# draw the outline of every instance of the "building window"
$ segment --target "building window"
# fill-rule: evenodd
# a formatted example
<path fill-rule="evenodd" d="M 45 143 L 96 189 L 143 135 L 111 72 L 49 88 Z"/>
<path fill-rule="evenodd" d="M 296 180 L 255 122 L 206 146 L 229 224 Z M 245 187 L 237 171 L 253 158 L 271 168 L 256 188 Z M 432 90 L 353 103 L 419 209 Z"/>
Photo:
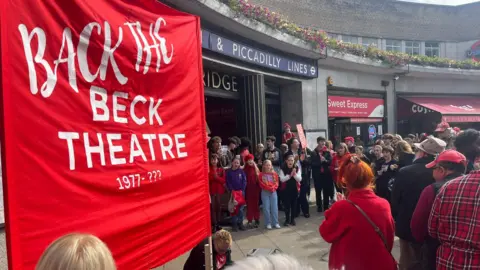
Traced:
<path fill-rule="evenodd" d="M 405 53 L 412 55 L 419 55 L 420 53 L 420 42 L 414 41 L 405 41 Z"/>
<path fill-rule="evenodd" d="M 327 33 L 327 35 L 330 39 L 334 39 L 338 40 L 338 35 L 336 34 L 331 33 Z"/>
<path fill-rule="evenodd" d="M 440 47 L 438 42 L 425 42 L 425 55 L 431 57 L 439 57 L 440 55 Z"/>
<path fill-rule="evenodd" d="M 342 35 L 342 41 L 345 43 L 357 44 L 359 43 L 358 41 L 358 37 L 345 35 Z"/>
<path fill-rule="evenodd" d="M 368 46 L 373 45 L 376 47 L 378 46 L 378 39 L 374 38 L 367 38 L 363 37 L 362 39 L 362 43 L 363 47 L 368 48 Z"/>
<path fill-rule="evenodd" d="M 386 40 L 386 50 L 389 51 L 401 52 L 401 41 L 397 40 Z"/>

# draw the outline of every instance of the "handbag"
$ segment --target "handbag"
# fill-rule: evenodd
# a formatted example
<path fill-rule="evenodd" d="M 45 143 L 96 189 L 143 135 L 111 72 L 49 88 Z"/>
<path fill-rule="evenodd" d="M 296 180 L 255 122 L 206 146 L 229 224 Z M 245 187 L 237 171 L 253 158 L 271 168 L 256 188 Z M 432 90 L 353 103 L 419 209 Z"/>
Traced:
<path fill-rule="evenodd" d="M 377 234 L 381 239 L 385 247 L 385 248 L 390 255 L 392 259 L 395 263 L 397 269 L 399 269 L 398 264 L 395 259 L 391 252 L 389 251 L 387 241 L 384 235 L 380 229 L 370 218 L 359 206 L 350 200 L 348 199 L 345 200 L 348 202 L 356 208 L 365 218 L 372 226 Z"/>

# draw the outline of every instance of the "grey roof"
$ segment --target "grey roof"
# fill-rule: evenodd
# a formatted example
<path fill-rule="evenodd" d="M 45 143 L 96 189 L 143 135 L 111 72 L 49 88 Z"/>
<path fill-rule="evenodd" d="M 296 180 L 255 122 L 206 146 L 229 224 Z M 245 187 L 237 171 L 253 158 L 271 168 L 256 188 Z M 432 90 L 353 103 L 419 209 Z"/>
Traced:
<path fill-rule="evenodd" d="M 250 3 L 263 6 L 284 15 L 292 21 L 300 25 L 324 30 L 328 32 L 368 37 L 389 38 L 407 40 L 446 41 L 467 41 L 480 39 L 480 2 L 457 6 L 446 6 L 422 4 L 389 0 L 250 0 Z"/>

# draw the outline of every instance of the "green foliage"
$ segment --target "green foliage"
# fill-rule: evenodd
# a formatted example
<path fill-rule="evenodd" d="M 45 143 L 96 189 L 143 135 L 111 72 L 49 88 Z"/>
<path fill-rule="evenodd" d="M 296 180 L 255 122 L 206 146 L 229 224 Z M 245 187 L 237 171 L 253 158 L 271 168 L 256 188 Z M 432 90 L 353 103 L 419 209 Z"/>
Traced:
<path fill-rule="evenodd" d="M 283 16 L 268 9 L 269 8 L 249 4 L 247 0 L 220 0 L 227 5 L 234 11 L 247 17 L 261 22 L 273 28 L 284 32 L 301 39 L 312 45 L 314 49 L 322 50 L 326 47 L 333 49 L 341 53 L 350 54 L 371 59 L 375 61 L 380 61 L 392 67 L 399 66 L 403 66 L 409 63 L 415 65 L 447 68 L 468 69 L 475 69 L 480 70 L 480 62 L 476 62 L 470 59 L 468 60 L 459 61 L 442 58 L 417 55 L 409 55 L 404 53 L 398 52 L 385 51 L 378 48 L 373 44 L 367 47 L 357 44 L 345 43 L 332 38 L 329 38 L 325 31 L 309 28 L 300 27 Z"/>

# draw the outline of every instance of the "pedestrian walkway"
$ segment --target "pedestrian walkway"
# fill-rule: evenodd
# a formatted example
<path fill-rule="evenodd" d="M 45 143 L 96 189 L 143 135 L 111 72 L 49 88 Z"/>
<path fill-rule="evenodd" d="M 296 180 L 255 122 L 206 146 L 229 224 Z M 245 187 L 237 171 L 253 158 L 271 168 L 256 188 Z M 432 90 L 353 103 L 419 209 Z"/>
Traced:
<path fill-rule="evenodd" d="M 320 270 L 328 269 L 328 255 L 330 245 L 323 240 L 320 235 L 318 230 L 320 225 L 324 218 L 323 213 L 318 213 L 315 211 L 316 207 L 312 205 L 310 210 L 311 216 L 308 220 L 302 216 L 296 219 L 297 226 L 283 227 L 281 229 L 267 230 L 262 228 L 239 232 L 232 233 L 234 242 L 232 245 L 232 257 L 233 261 L 243 259 L 249 251 L 254 248 L 277 248 L 311 265 L 313 269 Z M 161 267 L 156 268 L 156 270 L 179 270 L 183 269 L 183 265 L 189 254 L 188 252 L 183 255 Z M 4 231 L 0 229 L 0 269 L 7 269 L 5 239 Z M 396 237 L 393 252 L 394 255 L 398 262 L 399 256 L 399 243 Z M 282 224 L 284 217 L 284 213 L 279 211 L 279 217 Z M 311 199 L 316 197 L 313 189 L 312 189 Z"/>
<path fill-rule="evenodd" d="M 267 230 L 262 228 L 245 231 L 232 233 L 234 243 L 232 245 L 232 257 L 233 261 L 243 259 L 249 251 L 254 248 L 277 248 L 286 253 L 294 256 L 301 261 L 306 262 L 316 270 L 324 270 L 328 269 L 328 260 L 330 244 L 326 243 L 321 237 L 319 231 L 319 226 L 324 219 L 323 213 L 316 213 L 316 207 L 312 202 L 310 210 L 311 216 L 308 220 L 302 216 L 296 219 L 297 226 L 282 227 L 281 229 Z M 187 253 L 161 267 L 155 268 L 159 270 L 176 270 L 183 269 L 183 265 L 188 257 L 189 251 Z M 395 238 L 394 248 L 392 253 L 398 262 L 400 251 L 398 238 Z M 279 212 L 279 219 L 283 224 L 284 216 L 284 212 Z M 315 192 L 313 188 L 310 198 L 315 198 Z"/>

